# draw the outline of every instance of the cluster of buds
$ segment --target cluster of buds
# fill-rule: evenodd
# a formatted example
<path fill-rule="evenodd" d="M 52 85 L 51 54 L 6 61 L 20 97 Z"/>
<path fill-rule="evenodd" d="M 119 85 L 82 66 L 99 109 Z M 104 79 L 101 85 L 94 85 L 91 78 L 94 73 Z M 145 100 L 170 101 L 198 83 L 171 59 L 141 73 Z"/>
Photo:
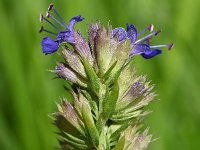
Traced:
<path fill-rule="evenodd" d="M 56 52 L 59 48 L 65 61 L 59 62 L 53 71 L 59 78 L 69 81 L 72 87 L 69 91 L 73 94 L 73 102 L 69 103 L 66 98 L 63 98 L 61 104 L 58 104 L 58 112 L 52 114 L 55 124 L 59 130 L 59 140 L 61 149 L 74 150 L 91 150 L 95 149 L 102 150 L 130 150 L 134 149 L 141 150 L 146 149 L 151 140 L 152 135 L 148 135 L 148 129 L 141 131 L 143 117 L 151 112 L 143 108 L 155 98 L 156 94 L 152 91 L 153 87 L 150 83 L 146 81 L 146 77 L 137 75 L 133 60 L 136 55 L 140 55 L 147 60 L 163 52 L 157 48 L 166 47 L 170 50 L 174 44 L 154 45 L 156 46 L 149 45 L 152 38 L 160 33 L 161 30 L 153 31 L 153 24 L 150 25 L 139 33 L 132 24 L 127 24 L 127 30 L 121 27 L 113 29 L 109 24 L 105 27 L 99 22 L 90 24 L 88 30 L 88 40 L 85 40 L 80 31 L 74 29 L 74 25 L 84 19 L 82 16 L 76 16 L 71 19 L 67 26 L 59 14 L 55 9 L 53 4 L 50 4 L 46 17 L 40 14 L 40 21 L 45 21 L 51 25 L 57 32 L 52 32 L 46 29 L 42 25 L 40 32 L 44 31 L 50 33 L 53 37 L 46 37 L 42 39 L 42 50 L 44 54 L 50 54 Z M 139 37 L 147 32 L 151 32 L 140 38 Z"/>

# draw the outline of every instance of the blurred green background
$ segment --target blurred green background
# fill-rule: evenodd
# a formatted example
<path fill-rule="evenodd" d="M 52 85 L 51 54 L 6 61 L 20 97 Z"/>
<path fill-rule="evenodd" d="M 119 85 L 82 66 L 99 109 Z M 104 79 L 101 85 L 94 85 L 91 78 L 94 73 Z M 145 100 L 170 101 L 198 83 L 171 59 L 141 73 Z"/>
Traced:
<path fill-rule="evenodd" d="M 110 20 L 111 24 L 115 27 L 121 26 L 125 27 L 125 23 L 133 23 L 140 30 L 146 27 L 148 24 L 153 23 L 157 29 L 161 29 L 164 31 L 154 39 L 154 44 L 174 42 L 176 47 L 171 51 L 164 50 L 163 54 L 150 60 L 145 60 L 139 56 L 135 59 L 136 65 L 140 73 L 147 74 L 149 80 L 156 84 L 156 92 L 159 93 L 159 101 L 154 102 L 150 107 L 154 112 L 147 117 L 145 121 L 150 128 L 151 132 L 158 140 L 152 143 L 149 148 L 151 150 L 200 150 L 200 144 L 200 69 L 200 43 L 199 28 L 200 0 L 183 0 L 179 1 L 169 0 L 78 0 L 56 0 L 52 1 L 42 0 L 36 0 L 32 1 L 26 0 L 1 0 L 0 3 L 0 150 L 53 150 L 58 145 L 55 127 L 51 124 L 51 119 L 46 115 L 56 111 L 55 103 L 59 101 L 59 97 L 68 96 L 63 88 L 63 80 L 51 80 L 54 76 L 45 70 L 53 68 L 55 63 L 60 58 L 56 54 L 44 56 L 41 52 L 40 42 L 44 34 L 38 34 L 38 30 L 40 26 L 39 19 L 39 12 L 45 13 L 49 3 L 54 2 L 57 8 L 67 22 L 72 16 L 81 14 L 87 19 L 76 26 L 85 32 L 87 28 L 87 24 L 98 19 L 106 23 Z"/>

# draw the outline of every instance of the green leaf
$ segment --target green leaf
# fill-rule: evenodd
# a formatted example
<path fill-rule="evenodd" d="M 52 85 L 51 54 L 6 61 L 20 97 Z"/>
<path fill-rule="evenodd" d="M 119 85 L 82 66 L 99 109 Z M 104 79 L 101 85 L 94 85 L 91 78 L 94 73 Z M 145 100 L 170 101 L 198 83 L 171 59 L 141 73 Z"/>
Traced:
<path fill-rule="evenodd" d="M 98 92 L 99 94 L 100 85 L 100 81 L 98 77 L 93 68 L 86 59 L 83 59 L 83 62 L 86 72 L 89 82 L 89 85 L 92 90 L 98 95 L 99 95 Z"/>
<path fill-rule="evenodd" d="M 125 141 L 125 136 L 126 135 L 122 136 L 113 150 L 123 150 L 124 149 Z"/>
<path fill-rule="evenodd" d="M 89 134 L 94 145 L 95 146 L 97 146 L 99 142 L 99 134 L 94 122 L 94 120 L 92 116 L 91 110 L 89 104 L 88 105 L 85 101 L 83 104 L 82 111 L 83 120 Z"/>
<path fill-rule="evenodd" d="M 97 103 L 93 100 L 91 96 L 86 90 L 82 90 L 82 92 L 87 100 L 88 100 L 89 103 L 91 108 L 95 115 L 95 117 L 98 117 L 98 110 Z"/>
<path fill-rule="evenodd" d="M 134 66 L 134 61 L 135 60 L 131 59 L 125 64 L 127 65 L 124 65 L 120 75 L 118 81 L 120 88 L 119 94 L 119 98 L 121 98 L 125 92 L 129 89 L 136 80 L 138 80 L 138 76 L 137 76 L 135 67 Z"/>
<path fill-rule="evenodd" d="M 131 122 L 130 121 L 128 122 L 124 121 L 122 125 L 115 131 L 114 130 L 114 134 L 113 132 L 110 138 L 112 142 L 113 141 L 114 141 L 119 138 L 122 132 L 128 127 Z"/>
<path fill-rule="evenodd" d="M 129 57 L 130 51 L 131 53 L 132 46 L 130 42 L 130 40 L 125 40 L 119 44 L 118 45 L 113 56 L 112 55 L 112 59 L 109 66 L 112 66 L 114 62 L 115 63 L 117 60 L 117 63 L 113 69 L 111 73 L 113 75 L 119 70 L 121 69 L 119 68 L 122 68 Z"/>
<path fill-rule="evenodd" d="M 96 48 L 95 46 L 96 50 L 97 61 L 99 69 L 99 76 L 102 77 L 105 72 L 106 72 L 109 67 L 110 62 L 113 54 L 116 49 L 116 47 L 117 43 L 113 44 L 110 43 L 115 41 L 113 40 L 112 42 L 112 30 L 111 26 L 106 27 L 108 28 L 102 27 L 98 30 L 98 32 L 95 40 Z"/>
<path fill-rule="evenodd" d="M 116 83 L 116 79 L 117 81 L 119 77 L 123 69 L 124 68 L 120 68 L 117 72 L 116 70 L 116 73 L 109 77 L 107 81 L 106 80 L 106 84 L 110 85 L 114 83 L 115 81 Z"/>
<path fill-rule="evenodd" d="M 64 132 L 65 137 L 66 137 L 70 140 L 78 144 L 81 144 L 86 145 L 86 142 L 83 140 L 74 136 L 73 135 L 66 132 Z"/>
<path fill-rule="evenodd" d="M 104 80 L 105 78 L 105 80 L 109 77 L 111 72 L 116 65 L 117 63 L 117 61 L 114 63 L 113 64 L 106 72 L 103 77 Z"/>
<path fill-rule="evenodd" d="M 130 113 L 123 114 L 125 113 L 121 114 L 113 115 L 111 119 L 114 121 L 121 121 L 119 120 L 123 121 L 133 118 L 138 117 L 142 112 L 142 110 L 138 110 Z"/>
<path fill-rule="evenodd" d="M 60 137 L 66 142 L 73 146 L 74 148 L 83 149 L 87 150 L 88 148 L 88 146 L 84 144 L 82 144 L 75 142 L 69 138 L 67 137 L 62 137 L 64 136 Z"/>
<path fill-rule="evenodd" d="M 106 133 L 106 128 L 104 128 L 104 130 L 103 129 L 99 137 L 99 145 L 98 148 L 102 149 L 103 148 L 103 150 L 105 150 L 107 146 L 107 138 L 106 135 L 107 133 Z M 100 148 L 101 147 L 101 148 Z"/>
<path fill-rule="evenodd" d="M 119 88 L 117 80 L 112 87 L 111 90 L 111 92 L 109 92 L 109 96 L 105 96 L 104 100 L 103 101 L 103 112 L 102 116 L 104 120 L 106 120 L 111 116 L 115 109 L 116 103 L 118 98 Z M 107 92 L 105 93 L 108 93 L 109 88 L 107 88 Z"/>

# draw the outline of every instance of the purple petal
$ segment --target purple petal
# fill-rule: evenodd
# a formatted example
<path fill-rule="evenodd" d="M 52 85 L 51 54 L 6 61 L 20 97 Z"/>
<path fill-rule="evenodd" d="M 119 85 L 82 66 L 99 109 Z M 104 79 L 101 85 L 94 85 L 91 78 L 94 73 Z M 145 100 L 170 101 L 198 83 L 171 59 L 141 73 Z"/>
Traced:
<path fill-rule="evenodd" d="M 76 23 L 83 20 L 84 18 L 80 16 L 76 16 L 74 17 L 70 20 L 69 25 L 66 29 L 66 31 L 61 31 L 56 37 L 56 39 L 60 42 L 67 42 L 73 44 L 75 43 L 74 34 L 74 30 L 73 28 Z"/>
<path fill-rule="evenodd" d="M 125 30 L 123 29 L 125 28 L 118 27 L 120 28 L 116 28 L 112 30 L 112 34 L 113 38 L 117 33 L 118 35 L 118 40 L 119 42 L 127 38 L 127 34 Z"/>
<path fill-rule="evenodd" d="M 69 23 L 68 28 L 70 31 L 73 31 L 74 26 L 76 23 L 81 21 L 85 19 L 81 16 L 76 16 L 72 18 Z"/>
<path fill-rule="evenodd" d="M 74 35 L 73 31 L 67 30 L 65 31 L 61 31 L 56 37 L 56 39 L 60 42 L 67 42 L 72 44 L 76 41 L 74 39 Z"/>
<path fill-rule="evenodd" d="M 133 48 L 130 54 L 130 56 L 139 55 L 137 54 L 142 54 L 142 53 L 151 51 L 149 45 L 145 44 L 137 44 L 133 45 Z"/>
<path fill-rule="evenodd" d="M 50 54 L 56 51 L 57 51 L 57 50 L 59 47 L 59 43 L 55 41 L 49 37 L 45 37 L 44 39 L 43 37 L 42 44 L 42 49 L 43 53 L 48 54 Z"/>
<path fill-rule="evenodd" d="M 133 26 L 135 25 L 129 24 L 125 25 L 127 26 L 127 35 L 130 40 L 132 44 L 134 44 L 137 38 L 137 31 L 135 27 Z"/>
<path fill-rule="evenodd" d="M 153 49 L 155 50 L 145 51 L 145 52 L 141 54 L 144 58 L 149 59 L 157 55 L 162 53 L 162 51 L 158 49 Z"/>

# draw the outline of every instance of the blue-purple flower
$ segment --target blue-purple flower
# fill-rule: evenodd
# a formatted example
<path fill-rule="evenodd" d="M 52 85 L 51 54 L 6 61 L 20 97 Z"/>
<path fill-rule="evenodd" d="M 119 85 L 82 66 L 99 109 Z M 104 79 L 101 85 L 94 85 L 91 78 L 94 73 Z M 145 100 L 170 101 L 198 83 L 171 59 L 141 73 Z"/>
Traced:
<path fill-rule="evenodd" d="M 127 24 L 127 31 L 123 30 L 125 29 L 120 27 L 119 28 L 115 28 L 112 32 L 112 35 L 115 36 L 117 35 L 118 36 L 118 40 L 119 42 L 124 40 L 128 38 L 130 40 L 133 47 L 133 48 L 130 54 L 130 57 L 140 54 L 145 58 L 148 59 L 153 57 L 157 55 L 162 53 L 162 51 L 156 48 L 165 47 L 167 46 L 169 50 L 173 47 L 173 44 L 160 45 L 152 46 L 149 45 L 149 42 L 153 36 L 157 35 L 160 31 L 160 30 L 152 32 L 153 30 L 153 26 L 152 24 L 148 26 L 148 27 L 143 30 L 138 34 L 137 29 L 131 24 Z M 148 34 L 148 35 L 141 38 L 137 40 L 138 36 L 142 34 L 146 31 L 148 31 L 148 30 L 153 33 Z"/>
<path fill-rule="evenodd" d="M 76 23 L 81 21 L 85 19 L 81 16 L 76 16 L 71 19 L 67 25 L 59 14 L 54 8 L 54 4 L 50 4 L 48 11 L 45 18 L 43 15 L 40 15 L 40 21 L 45 21 L 48 23 L 58 31 L 55 33 L 45 29 L 42 25 L 40 32 L 44 31 L 54 35 L 54 39 L 53 39 L 49 37 L 48 36 L 42 39 L 42 50 L 44 54 L 49 54 L 53 53 L 57 51 L 61 43 L 68 43 L 76 46 L 74 27 Z M 164 47 L 168 47 L 169 51 L 173 46 L 173 44 L 168 44 L 151 46 L 150 44 L 150 40 L 160 32 L 160 30 L 152 32 L 153 30 L 153 26 L 152 24 L 150 25 L 139 33 L 138 32 L 134 25 L 130 24 L 126 24 L 127 29 L 125 30 L 124 28 L 120 27 L 116 28 L 112 30 L 112 37 L 117 38 L 118 42 L 121 42 L 125 40 L 125 39 L 129 39 L 130 40 L 132 45 L 132 49 L 130 53 L 130 57 L 132 57 L 136 55 L 141 54 L 141 56 L 147 59 L 149 59 L 157 55 L 162 53 L 162 50 L 158 49 L 159 48 Z M 138 39 L 138 37 L 144 33 L 146 32 L 144 31 L 150 31 L 151 33 L 145 36 Z M 62 30 L 49 20 L 50 18 L 57 24 L 58 24 L 65 30 Z M 57 16 L 55 17 L 52 15 L 51 10 Z"/>
<path fill-rule="evenodd" d="M 76 16 L 74 17 L 70 20 L 68 25 L 66 25 L 66 24 L 62 18 L 59 14 L 54 8 L 53 4 L 50 4 L 48 11 L 45 18 L 41 13 L 40 17 L 40 21 L 45 21 L 48 23 L 57 30 L 57 33 L 55 33 L 45 29 L 43 26 L 41 27 L 40 32 L 44 31 L 49 33 L 53 35 L 54 35 L 55 40 L 49 37 L 48 36 L 42 39 L 42 49 L 43 53 L 48 54 L 50 54 L 56 52 L 58 49 L 60 44 L 64 42 L 72 44 L 75 43 L 74 34 L 74 26 L 76 23 L 81 21 L 85 19 L 84 18 L 80 16 Z M 49 20 L 50 17 L 53 20 L 63 28 L 65 30 L 62 30 Z M 49 12 L 53 11 L 57 17 L 59 19 L 57 19 Z"/>

